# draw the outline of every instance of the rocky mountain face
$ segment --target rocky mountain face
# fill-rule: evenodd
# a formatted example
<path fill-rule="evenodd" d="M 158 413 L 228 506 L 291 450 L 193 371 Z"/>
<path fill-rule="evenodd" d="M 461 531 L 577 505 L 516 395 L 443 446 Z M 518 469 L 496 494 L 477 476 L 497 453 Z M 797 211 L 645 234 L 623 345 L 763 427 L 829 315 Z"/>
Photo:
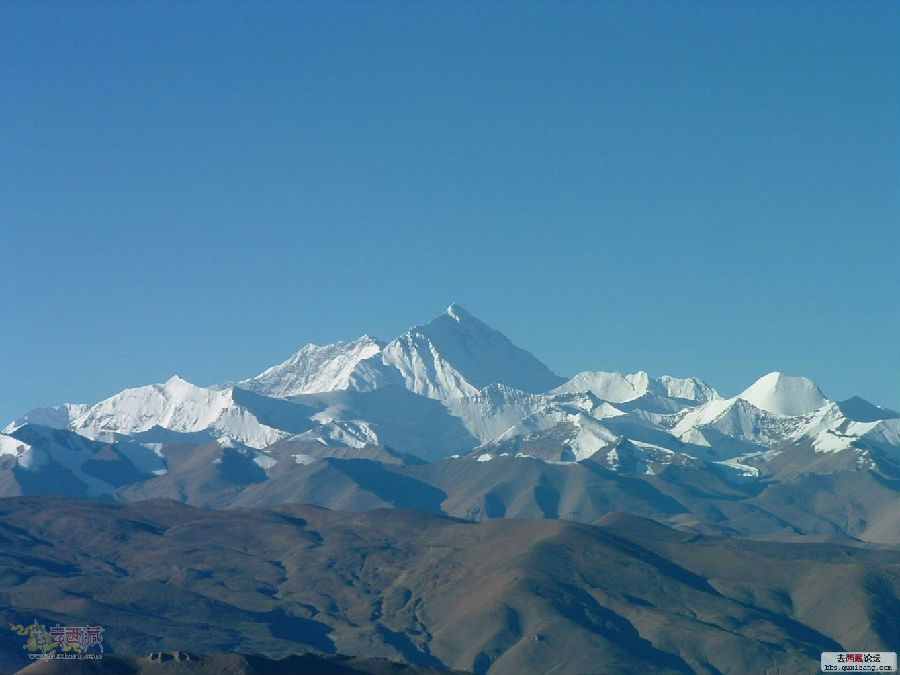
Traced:
<path fill-rule="evenodd" d="M 631 514 L 609 513 L 591 526 L 559 520 L 498 519 L 479 523 L 397 509 L 352 513 L 291 504 L 271 510 L 208 511 L 157 499 L 126 506 L 60 498 L 9 498 L 1 500 L 0 614 L 5 622 L 106 626 L 105 645 L 111 655 L 178 651 L 255 653 L 277 660 L 298 652 L 355 654 L 401 661 L 432 672 L 448 668 L 495 675 L 606 672 L 700 673 L 813 672 L 821 651 L 894 649 L 898 633 L 900 551 L 850 543 L 771 543 L 679 531 Z M 14 635 L 0 640 L 0 653 L 8 662 L 23 655 Z"/>

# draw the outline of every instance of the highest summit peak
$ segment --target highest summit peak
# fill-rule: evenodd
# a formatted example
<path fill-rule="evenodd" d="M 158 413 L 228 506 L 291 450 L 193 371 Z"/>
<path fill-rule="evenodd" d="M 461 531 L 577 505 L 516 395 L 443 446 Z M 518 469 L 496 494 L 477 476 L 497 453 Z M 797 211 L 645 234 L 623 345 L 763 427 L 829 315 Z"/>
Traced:
<path fill-rule="evenodd" d="M 500 383 L 531 393 L 545 392 L 564 381 L 532 355 L 514 344 L 505 336 L 471 314 L 457 303 L 451 303 L 444 312 L 426 324 L 414 327 L 387 345 L 382 353 L 383 363 L 398 370 L 409 390 L 425 396 L 443 400 L 475 395 L 485 386 Z"/>
<path fill-rule="evenodd" d="M 451 303 L 447 308 L 446 315 L 458 322 L 472 318 L 472 315 L 467 312 L 464 307 L 456 303 Z"/>

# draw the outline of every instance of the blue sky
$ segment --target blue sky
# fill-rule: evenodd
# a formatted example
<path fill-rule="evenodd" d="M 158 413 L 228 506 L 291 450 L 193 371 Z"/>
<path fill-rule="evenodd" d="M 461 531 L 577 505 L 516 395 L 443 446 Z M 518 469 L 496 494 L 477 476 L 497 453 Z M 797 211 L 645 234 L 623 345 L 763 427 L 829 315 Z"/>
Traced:
<path fill-rule="evenodd" d="M 246 377 L 283 358 L 305 341 L 326 342 L 367 333 L 388 338 L 458 302 L 565 375 L 590 368 L 702 376 L 726 393 L 735 393 L 770 369 L 808 375 L 834 398 L 856 394 L 900 408 L 900 74 L 900 5 L 892 2 L 692 2 L 502 3 L 6 3 L 0 11 L 0 216 L 4 317 L 0 343 L 0 419 L 37 405 L 98 399 L 126 387 L 163 380 L 174 372 L 202 384 Z"/>

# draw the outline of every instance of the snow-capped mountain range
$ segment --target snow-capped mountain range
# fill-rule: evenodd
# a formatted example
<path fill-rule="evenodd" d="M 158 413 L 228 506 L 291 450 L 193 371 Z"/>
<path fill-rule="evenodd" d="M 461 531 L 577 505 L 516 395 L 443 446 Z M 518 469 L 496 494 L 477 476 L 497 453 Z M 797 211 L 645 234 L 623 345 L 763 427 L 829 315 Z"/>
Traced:
<path fill-rule="evenodd" d="M 298 395 L 343 390 L 370 391 L 392 385 L 400 385 L 417 394 L 444 401 L 477 395 L 484 386 L 500 383 L 530 393 L 544 392 L 565 381 L 527 352 L 517 347 L 502 334 L 483 323 L 458 305 L 452 303 L 445 312 L 427 324 L 415 327 L 387 344 L 365 335 L 351 342 L 340 342 L 325 346 L 305 345 L 287 360 L 252 378 L 239 382 L 238 386 L 269 396 L 284 398 Z"/>
<path fill-rule="evenodd" d="M 83 476 L 80 466 L 110 447 L 146 476 L 166 471 L 165 443 L 213 443 L 244 453 L 267 471 L 277 462 L 268 449 L 279 443 L 314 443 L 324 448 L 386 446 L 430 460 L 449 457 L 486 462 L 502 454 L 554 462 L 578 462 L 591 459 L 614 471 L 623 470 L 626 454 L 630 470 L 653 475 L 671 463 L 706 462 L 743 476 L 753 476 L 776 458 L 794 452 L 809 456 L 852 453 L 859 468 L 873 468 L 881 458 L 900 459 L 900 421 L 897 414 L 858 398 L 837 402 L 829 399 L 811 380 L 775 372 L 763 376 L 738 395 L 728 399 L 698 378 L 653 377 L 648 374 L 584 371 L 566 380 L 455 303 L 435 319 L 385 343 L 366 335 L 350 342 L 304 346 L 285 361 L 236 384 L 200 387 L 175 376 L 163 383 L 128 389 L 95 404 L 68 404 L 33 410 L 8 424 L 0 435 L 0 459 L 14 462 L 20 470 L 33 471 L 55 460 Z M 57 447 L 68 442 L 40 430 L 66 430 L 86 442 L 67 454 Z M 103 492 L 102 478 L 87 476 L 92 492 Z"/>

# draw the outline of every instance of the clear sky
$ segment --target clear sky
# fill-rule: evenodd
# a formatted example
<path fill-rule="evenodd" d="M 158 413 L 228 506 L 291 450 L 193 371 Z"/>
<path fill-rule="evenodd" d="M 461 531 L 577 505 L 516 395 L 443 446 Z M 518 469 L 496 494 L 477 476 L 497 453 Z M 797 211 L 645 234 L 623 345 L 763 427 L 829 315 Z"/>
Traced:
<path fill-rule="evenodd" d="M 810 376 L 836 399 L 857 393 L 886 406 L 900 406 L 900 3 L 883 1 L 629 2 L 506 3 L 294 2 L 10 2 L 0 6 L 0 220 L 3 320 L 0 336 L 0 420 L 32 407 L 66 401 L 92 402 L 126 387 L 164 380 L 175 371 L 200 385 L 248 376 L 288 356 L 298 345 L 372 334 L 386 339 L 458 302 L 565 375 L 589 368 L 701 376 L 730 395 L 771 369 Z"/>

